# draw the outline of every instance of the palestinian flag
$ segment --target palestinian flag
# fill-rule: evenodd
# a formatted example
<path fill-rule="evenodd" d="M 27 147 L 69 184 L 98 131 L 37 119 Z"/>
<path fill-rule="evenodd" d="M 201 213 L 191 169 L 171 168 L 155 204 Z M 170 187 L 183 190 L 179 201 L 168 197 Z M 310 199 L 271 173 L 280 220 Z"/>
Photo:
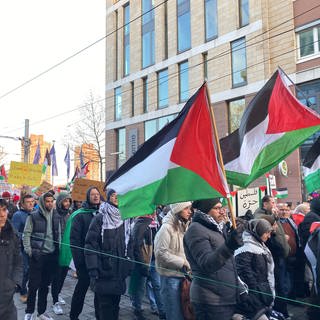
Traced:
<path fill-rule="evenodd" d="M 253 181 L 274 167 L 290 154 L 309 137 L 320 129 L 320 116 L 316 112 L 300 103 L 291 92 L 284 81 L 285 74 L 279 68 L 260 91 L 256 95 L 249 104 L 244 113 L 239 128 L 228 136 L 220 140 L 221 147 L 225 166 L 228 183 L 244 187 L 246 187 Z"/>
<path fill-rule="evenodd" d="M 278 189 L 273 189 L 272 191 L 272 195 L 277 198 L 287 198 L 288 196 L 288 189 L 286 188 L 276 188 Z"/>
<path fill-rule="evenodd" d="M 320 135 L 314 144 L 313 144 L 306 155 L 305 159 L 303 163 L 304 180 L 306 189 L 308 193 L 310 193 L 316 190 L 320 189 Z"/>
<path fill-rule="evenodd" d="M 144 143 L 134 155 L 110 177 L 105 186 L 114 189 L 118 194 L 119 208 L 123 218 L 127 218 L 152 213 L 159 204 L 168 204 L 190 200 L 203 199 L 213 197 L 227 197 L 228 187 L 217 160 L 213 141 L 214 135 L 211 122 L 209 105 L 206 90 L 206 84 L 204 84 L 188 101 L 177 117 L 160 131 Z"/>

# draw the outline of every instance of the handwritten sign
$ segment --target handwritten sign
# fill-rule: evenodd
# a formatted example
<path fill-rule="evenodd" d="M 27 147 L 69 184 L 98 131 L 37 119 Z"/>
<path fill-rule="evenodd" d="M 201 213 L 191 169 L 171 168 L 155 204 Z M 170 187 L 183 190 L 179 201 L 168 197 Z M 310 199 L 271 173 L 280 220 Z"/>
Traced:
<path fill-rule="evenodd" d="M 238 190 L 237 194 L 238 214 L 240 216 L 244 215 L 249 208 L 254 214 L 255 210 L 259 208 L 259 200 L 260 202 L 259 195 L 259 188 L 248 188 L 246 189 Z"/>
<path fill-rule="evenodd" d="M 51 184 L 46 181 L 43 181 L 39 187 L 39 189 L 38 187 L 35 193 L 38 197 L 39 196 L 44 193 L 52 189 L 54 187 Z"/>
<path fill-rule="evenodd" d="M 11 161 L 10 168 L 9 176 L 8 179 L 8 183 L 12 184 L 23 185 L 33 186 L 37 186 L 39 185 L 41 181 L 42 171 L 42 165 L 36 164 L 31 164 L 19 162 Z"/>
<path fill-rule="evenodd" d="M 104 191 L 103 192 L 104 184 L 104 183 L 100 181 L 85 179 L 76 179 L 72 190 L 72 200 L 77 201 L 82 201 L 86 200 L 86 196 L 87 190 L 91 187 L 95 187 L 99 190 L 101 195 L 106 199 L 106 195 Z"/>

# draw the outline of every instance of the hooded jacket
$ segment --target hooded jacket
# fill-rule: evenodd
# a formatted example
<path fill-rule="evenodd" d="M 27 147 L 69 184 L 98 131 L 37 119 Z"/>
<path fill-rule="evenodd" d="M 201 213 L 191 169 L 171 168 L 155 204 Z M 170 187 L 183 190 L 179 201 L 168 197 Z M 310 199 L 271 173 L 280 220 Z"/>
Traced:
<path fill-rule="evenodd" d="M 174 225 L 176 221 L 176 215 L 172 214 L 172 211 L 168 211 L 170 212 L 163 218 L 162 225 L 160 229 L 157 233 L 155 238 L 154 245 L 155 262 L 157 271 L 160 275 L 164 276 L 173 277 L 184 277 L 183 273 L 181 272 L 183 267 L 186 266 L 190 270 L 190 265 L 186 258 L 184 250 L 183 242 L 183 238 L 186 231 L 190 223 L 189 221 L 185 223 L 184 221 L 178 220 L 177 230 L 175 230 Z"/>
<path fill-rule="evenodd" d="M 39 208 L 32 212 L 30 214 L 27 218 L 24 230 L 23 237 L 23 244 L 25 252 L 30 256 L 37 258 L 42 254 L 52 253 L 59 249 L 59 245 L 61 241 L 61 234 L 60 217 L 55 209 L 48 211 L 45 206 L 44 195 L 39 198 Z"/>
<path fill-rule="evenodd" d="M 66 233 L 70 233 L 70 242 L 72 255 L 76 269 L 82 268 L 86 269 L 85 257 L 84 255 L 85 239 L 91 222 L 93 218 L 96 214 L 99 208 L 99 205 L 95 205 L 90 202 L 90 193 L 92 189 L 99 190 L 93 186 L 87 190 L 86 201 L 82 204 L 82 208 L 79 209 L 73 213 L 67 222 L 65 231 L 64 238 L 68 236 Z"/>
<path fill-rule="evenodd" d="M 22 267 L 22 263 L 20 251 L 20 241 L 12 226 L 8 220 L 5 225 L 0 232 L 0 319 L 11 319 L 12 314 L 8 314 L 7 308 L 12 304 L 16 284 L 21 285 L 23 272 Z"/>
<path fill-rule="evenodd" d="M 216 305 L 235 305 L 238 297 L 238 278 L 233 253 L 225 244 L 225 239 L 227 232 L 225 224 L 221 233 L 218 226 L 208 219 L 208 215 L 200 211 L 196 211 L 191 224 L 184 237 L 184 245 L 186 256 L 190 264 L 193 276 L 193 280 L 191 284 L 190 295 L 191 302 L 203 304 Z"/>
<path fill-rule="evenodd" d="M 66 199 L 70 199 L 71 203 L 72 201 L 72 199 L 69 193 L 65 192 L 61 192 L 58 196 L 56 202 L 56 209 L 59 215 L 60 215 L 61 227 L 61 233 L 63 234 L 65 229 L 66 223 L 68 219 L 70 216 L 71 208 L 68 209 L 64 209 L 62 206 L 62 201 L 64 201 Z"/>

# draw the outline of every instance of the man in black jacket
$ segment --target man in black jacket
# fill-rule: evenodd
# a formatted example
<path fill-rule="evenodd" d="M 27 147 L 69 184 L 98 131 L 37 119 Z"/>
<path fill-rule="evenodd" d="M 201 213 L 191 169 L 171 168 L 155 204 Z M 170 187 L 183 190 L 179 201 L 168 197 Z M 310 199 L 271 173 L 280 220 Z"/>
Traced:
<path fill-rule="evenodd" d="M 20 252 L 20 241 L 8 219 L 8 204 L 4 199 L 0 199 L 0 319 L 13 320 L 17 320 L 17 313 L 13 298 L 16 286 L 21 286 L 22 278 L 22 264 Z"/>
<path fill-rule="evenodd" d="M 46 313 L 48 288 L 52 280 L 53 275 L 57 272 L 58 264 L 59 244 L 61 240 L 61 233 L 60 218 L 53 206 L 54 198 L 52 194 L 48 192 L 42 195 L 39 199 L 39 208 L 31 213 L 26 220 L 23 236 L 23 243 L 25 252 L 29 255 L 30 259 L 29 270 L 29 279 L 27 304 L 25 320 L 32 320 L 35 309 L 37 291 L 38 293 L 38 300 L 37 307 L 39 320 L 49 320 L 53 319 Z"/>

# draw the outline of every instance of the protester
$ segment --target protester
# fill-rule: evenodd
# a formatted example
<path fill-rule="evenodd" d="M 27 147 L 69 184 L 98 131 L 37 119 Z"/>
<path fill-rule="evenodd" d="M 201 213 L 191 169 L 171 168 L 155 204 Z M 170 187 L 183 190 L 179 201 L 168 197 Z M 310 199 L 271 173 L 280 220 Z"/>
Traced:
<path fill-rule="evenodd" d="M 2 194 L 2 198 L 6 200 L 8 204 L 8 219 L 11 220 L 13 216 L 13 215 L 18 209 L 17 205 L 14 204 L 11 199 L 11 195 L 10 192 L 6 191 L 5 190 Z"/>
<path fill-rule="evenodd" d="M 126 278 L 133 267 L 133 263 L 130 261 L 133 257 L 132 240 L 131 232 L 132 224 L 132 219 L 122 220 L 120 214 L 118 207 L 117 193 L 112 189 L 107 192 L 107 201 L 100 206 L 99 214 L 94 217 L 88 231 L 85 242 L 85 258 L 90 277 L 90 285 L 96 296 L 98 301 L 98 306 L 96 306 L 96 313 L 99 319 L 117 320 L 119 315 L 119 306 L 121 295 L 125 293 L 126 289 Z"/>
<path fill-rule="evenodd" d="M 76 211 L 82 207 L 82 201 L 74 200 L 72 204 L 72 205 L 71 209 L 72 213 Z"/>
<path fill-rule="evenodd" d="M 51 289 L 52 296 L 53 300 L 53 310 L 56 315 L 63 314 L 63 310 L 60 305 L 65 305 L 65 301 L 60 295 L 64 282 L 68 272 L 69 268 L 68 266 L 59 266 L 57 271 L 53 278 Z M 65 233 L 64 232 L 67 221 L 70 216 L 70 210 L 72 202 L 72 199 L 70 194 L 66 192 L 61 192 L 58 196 L 56 202 L 56 210 L 60 216 L 61 230 L 61 234 Z"/>
<path fill-rule="evenodd" d="M 154 268 L 154 238 L 156 233 L 152 231 L 156 231 L 152 224 L 155 220 L 155 214 L 151 215 L 146 215 L 137 218 L 134 224 L 133 232 L 133 244 L 134 260 L 138 262 L 135 266 L 130 278 L 129 291 L 135 316 L 137 320 L 142 320 L 146 318 L 143 315 L 141 306 L 142 304 L 142 299 L 147 280 L 149 277 L 154 295 L 156 304 L 155 311 L 159 311 L 159 319 L 165 319 L 165 314 L 160 293 L 160 280 L 159 275 Z M 153 263 L 153 269 L 151 268 Z"/>
<path fill-rule="evenodd" d="M 60 218 L 53 206 L 54 198 L 51 193 L 45 193 L 39 197 L 39 208 L 31 213 L 27 218 L 23 235 L 23 243 L 25 252 L 29 255 L 30 259 L 29 264 L 29 273 L 28 294 L 25 320 L 32 320 L 35 309 L 37 291 L 38 293 L 37 309 L 39 320 L 49 320 L 53 319 L 46 313 L 48 288 L 52 280 L 53 276 L 58 271 L 58 264 L 59 246 L 61 239 L 61 233 Z"/>
<path fill-rule="evenodd" d="M 97 213 L 99 209 L 101 196 L 99 190 L 95 187 L 91 187 L 87 190 L 86 201 L 83 202 L 82 207 L 73 213 L 67 222 L 63 241 L 68 238 L 70 239 L 71 250 L 73 259 L 77 274 L 77 283 L 75 287 L 71 302 L 70 319 L 73 320 L 77 320 L 82 311 L 86 294 L 90 284 L 90 279 L 86 265 L 84 252 L 85 240 L 90 224 L 93 218 Z M 95 307 L 97 302 L 95 298 Z"/>
<path fill-rule="evenodd" d="M 200 200 L 193 202 L 193 208 L 196 210 L 191 224 L 184 237 L 184 246 L 187 259 L 189 262 L 192 270 L 193 280 L 191 284 L 190 297 L 196 316 L 197 320 L 224 319 L 230 319 L 234 313 L 238 296 L 238 287 L 239 283 L 233 255 L 235 250 L 243 245 L 242 234 L 242 229 L 234 229 L 228 232 L 227 228 L 223 221 L 224 219 L 224 213 L 222 209 L 222 204 L 219 198 Z"/>
<path fill-rule="evenodd" d="M 21 288 L 20 293 L 20 299 L 22 303 L 27 303 L 27 286 L 29 270 L 29 257 L 24 250 L 22 241 L 22 237 L 26 222 L 28 215 L 32 212 L 34 205 L 34 201 L 33 196 L 29 194 L 25 194 L 22 198 L 20 203 L 21 209 L 15 212 L 12 218 L 12 224 L 16 230 L 20 239 L 21 245 L 21 250 L 23 265 L 23 276 Z"/>
<path fill-rule="evenodd" d="M 8 219 L 8 204 L 5 199 L 0 199 L 0 319 L 7 320 L 17 320 L 17 312 L 13 298 L 16 287 L 20 287 L 22 282 L 22 264 L 20 252 L 20 241 L 14 229 Z"/>
<path fill-rule="evenodd" d="M 300 204 L 296 206 L 296 207 L 293 211 L 292 215 L 291 216 L 297 226 L 299 226 L 302 221 L 304 220 L 305 216 L 310 210 L 310 203 L 306 202 L 304 202 Z"/>
<path fill-rule="evenodd" d="M 272 254 L 265 244 L 266 241 L 270 238 L 272 230 L 273 230 L 271 225 L 267 220 L 261 219 L 254 219 L 249 222 L 247 231 L 244 231 L 243 236 L 244 245 L 234 252 L 236 264 L 239 277 L 249 287 L 249 293 L 237 306 L 237 313 L 245 316 L 251 319 L 267 320 L 270 313 L 275 294 L 274 265 Z M 234 315 L 232 319 L 236 319 L 240 318 Z"/>
<path fill-rule="evenodd" d="M 180 299 L 181 293 L 181 284 L 185 273 L 190 271 L 190 266 L 184 253 L 183 240 L 184 235 L 190 223 L 191 209 L 191 202 L 181 202 L 181 203 L 170 204 L 170 210 L 162 221 L 162 225 L 155 238 L 154 248 L 156 267 L 161 279 L 161 296 L 167 319 L 174 319 L 178 320 L 183 319 L 182 307 Z"/>

